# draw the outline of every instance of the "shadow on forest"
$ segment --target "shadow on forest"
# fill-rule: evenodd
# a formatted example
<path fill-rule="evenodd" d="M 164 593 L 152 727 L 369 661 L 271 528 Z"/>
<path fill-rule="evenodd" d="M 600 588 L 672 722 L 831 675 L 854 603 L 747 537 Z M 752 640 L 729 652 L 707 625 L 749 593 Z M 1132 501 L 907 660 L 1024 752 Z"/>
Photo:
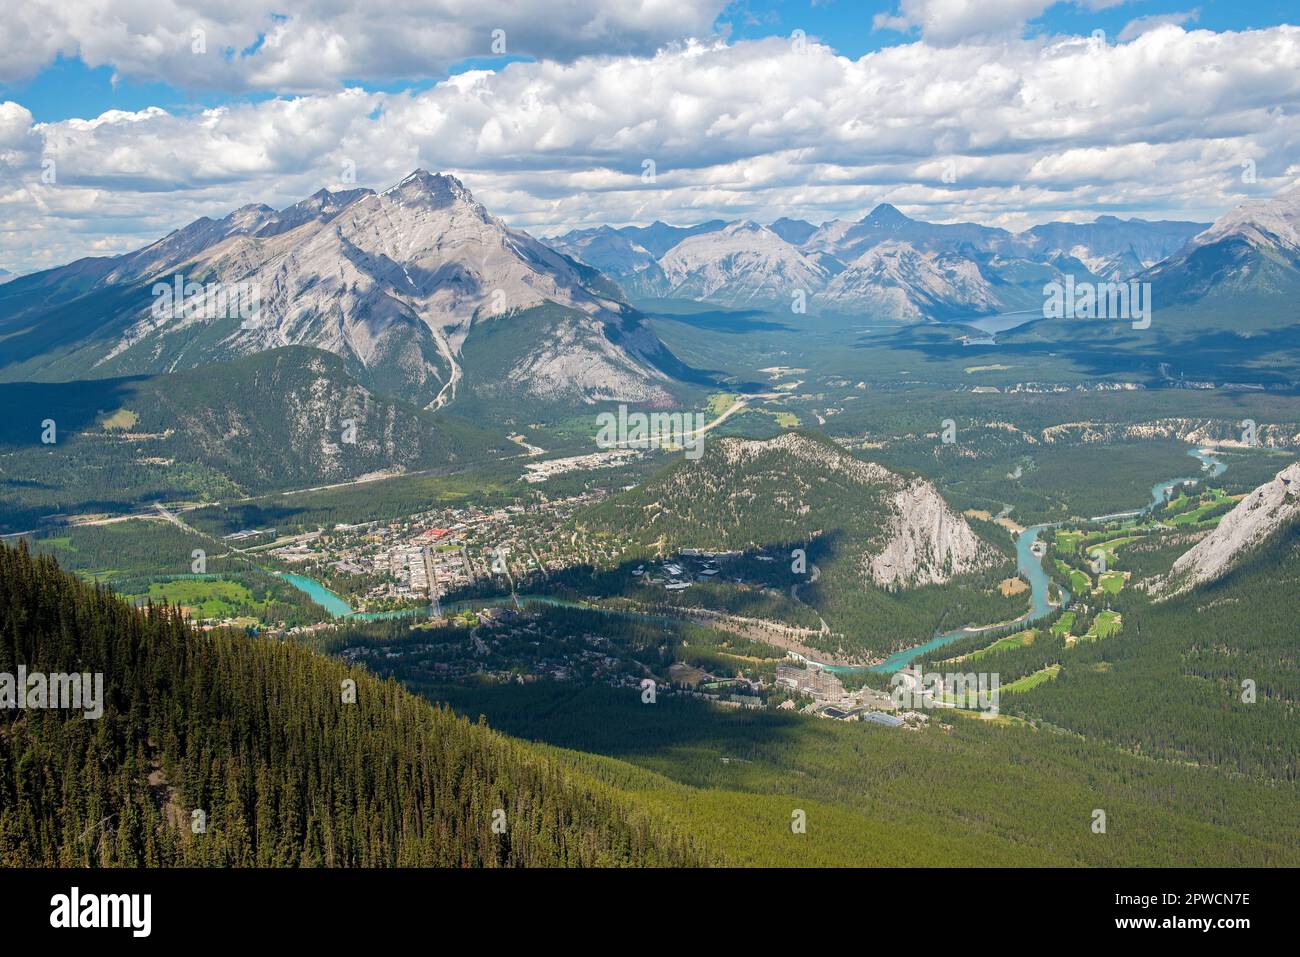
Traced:
<path fill-rule="evenodd" d="M 750 749 L 807 737 L 806 719 L 795 715 L 771 710 L 720 709 L 701 700 L 661 694 L 653 705 L 642 703 L 639 689 L 540 682 L 521 687 L 501 686 L 492 687 L 440 686 L 428 689 L 427 696 L 436 701 L 444 701 L 472 721 L 483 715 L 493 729 L 527 740 L 541 741 L 554 746 L 624 758 L 647 758 L 680 748 L 708 748 L 721 757 L 745 760 Z"/>

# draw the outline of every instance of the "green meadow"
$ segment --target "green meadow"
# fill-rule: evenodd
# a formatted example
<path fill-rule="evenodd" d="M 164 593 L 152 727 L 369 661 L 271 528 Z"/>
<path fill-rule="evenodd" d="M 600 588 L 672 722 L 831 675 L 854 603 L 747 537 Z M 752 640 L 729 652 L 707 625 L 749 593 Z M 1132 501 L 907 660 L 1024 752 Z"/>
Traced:
<path fill-rule="evenodd" d="M 1027 691 L 1047 681 L 1053 680 L 1060 674 L 1061 664 L 1053 664 L 1001 687 L 1000 692 L 1013 694 Z"/>
<path fill-rule="evenodd" d="M 1100 574 L 1098 581 L 1099 587 L 1106 593 L 1112 595 L 1118 594 L 1123 589 L 1125 582 L 1124 572 L 1111 570 Z"/>
<path fill-rule="evenodd" d="M 1072 611 L 1066 611 L 1061 616 L 1052 626 L 1051 631 L 1054 636 L 1060 637 L 1071 633 L 1075 623 L 1076 617 L 1076 613 Z"/>
<path fill-rule="evenodd" d="M 265 602 L 255 598 L 252 592 L 242 583 L 221 578 L 205 579 L 194 578 L 151 583 L 146 594 L 135 596 L 126 596 L 134 600 L 149 599 L 156 603 L 167 602 L 191 609 L 194 618 L 225 618 L 234 617 L 240 608 L 261 607 Z"/>
<path fill-rule="evenodd" d="M 1085 635 L 1085 639 L 1104 639 L 1119 633 L 1122 627 L 1122 618 L 1118 612 L 1107 610 L 1099 613 Z"/>

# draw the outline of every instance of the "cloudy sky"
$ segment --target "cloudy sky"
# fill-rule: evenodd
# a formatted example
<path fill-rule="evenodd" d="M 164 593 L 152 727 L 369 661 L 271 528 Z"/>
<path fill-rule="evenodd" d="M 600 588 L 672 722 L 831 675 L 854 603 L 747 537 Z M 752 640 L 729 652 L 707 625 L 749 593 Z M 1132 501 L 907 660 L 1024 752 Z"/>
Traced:
<path fill-rule="evenodd" d="M 1015 229 L 1054 219 L 1091 220 L 1100 214 L 1209 220 L 1246 198 L 1271 195 L 1300 181 L 1300 29 L 1292 0 L 1074 0 L 443 0 L 284 0 L 26 0 L 7 9 L 0 27 L 0 268 L 19 273 L 136 248 L 202 215 L 219 216 L 249 201 L 285 206 L 323 187 L 386 187 L 416 167 L 456 173 L 492 211 L 540 236 L 583 225 L 745 218 L 857 219 L 880 201 L 935 221 L 971 220 Z"/>

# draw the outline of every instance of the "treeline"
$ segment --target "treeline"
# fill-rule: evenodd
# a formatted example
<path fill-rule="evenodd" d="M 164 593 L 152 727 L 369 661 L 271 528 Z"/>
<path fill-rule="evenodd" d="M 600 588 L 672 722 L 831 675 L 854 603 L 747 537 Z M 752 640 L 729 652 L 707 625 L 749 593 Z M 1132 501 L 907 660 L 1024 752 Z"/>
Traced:
<path fill-rule="evenodd" d="M 226 632 L 197 633 L 168 605 L 137 609 L 64 573 L 48 556 L 34 557 L 21 547 L 0 547 L 0 672 L 99 672 L 104 675 L 103 716 L 95 721 L 72 709 L 0 709 L 0 863 L 11 866 L 341 866 L 656 865 L 705 863 L 706 855 L 690 839 L 577 769 L 418 699 L 399 687 L 294 644 L 262 642 Z"/>
<path fill-rule="evenodd" d="M 225 543 L 211 541 L 167 522 L 141 519 L 99 526 L 85 525 L 60 529 L 43 537 L 28 539 L 32 552 L 52 555 L 62 568 L 111 586 L 116 593 L 127 596 L 148 594 L 151 584 L 196 577 L 194 550 L 203 550 L 202 576 L 232 580 L 245 586 L 255 597 L 256 605 L 238 605 L 233 614 L 291 626 L 311 624 L 328 619 L 330 614 L 299 590 L 230 549 Z M 275 564 L 268 556 L 261 556 L 259 560 Z"/>
<path fill-rule="evenodd" d="M 1125 618 L 1121 634 L 1095 642 L 1080 642 L 1063 654 L 1064 669 L 1056 680 L 1015 698 L 1017 709 L 1145 754 L 1230 768 L 1249 775 L 1287 781 L 1300 781 L 1300 651 L 1294 635 L 1300 604 L 1300 526 L 1292 525 L 1223 579 L 1165 603 L 1154 603 L 1138 590 L 1126 589 L 1114 602 Z M 1023 670 L 1047 648 L 1031 647 L 1007 653 Z"/>
<path fill-rule="evenodd" d="M 984 635 L 954 643 L 927 656 L 926 664 L 936 670 L 998 672 L 1003 685 L 1055 663 L 1063 665 L 1058 677 L 1031 690 L 1002 698 L 1002 712 L 1044 721 L 1133 752 L 1174 761 L 1216 766 L 1262 779 L 1300 782 L 1300 655 L 1294 638 L 1300 580 L 1300 525 L 1280 533 L 1225 578 L 1167 602 L 1154 603 L 1139 589 L 1129 587 L 1110 600 L 1124 618 L 1120 634 L 1068 646 L 1049 630 L 1058 613 L 1034 623 L 1040 634 L 1031 645 L 994 652 L 955 667 L 943 666 L 940 660 L 987 647 L 996 636 Z M 1166 566 L 1172 548 L 1146 554 L 1127 547 L 1126 554 L 1143 558 L 1144 564 Z"/>

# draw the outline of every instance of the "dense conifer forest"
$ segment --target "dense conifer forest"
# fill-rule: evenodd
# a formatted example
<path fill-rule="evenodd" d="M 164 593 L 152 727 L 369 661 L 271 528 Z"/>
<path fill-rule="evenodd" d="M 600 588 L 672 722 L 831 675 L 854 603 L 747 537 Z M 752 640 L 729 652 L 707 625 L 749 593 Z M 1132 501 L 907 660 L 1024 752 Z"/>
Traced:
<path fill-rule="evenodd" d="M 378 679 L 297 645 L 265 642 L 222 631 L 197 632 L 170 606 L 131 607 L 110 593 L 75 580 L 47 557 L 34 557 L 22 548 L 0 547 L 0 672 L 103 672 L 103 717 L 89 720 L 78 709 L 0 710 L 0 864 L 47 866 L 431 866 L 674 865 L 705 862 L 705 855 L 687 838 L 587 775 Z M 355 703 L 345 703 L 347 682 L 355 682 Z"/>

